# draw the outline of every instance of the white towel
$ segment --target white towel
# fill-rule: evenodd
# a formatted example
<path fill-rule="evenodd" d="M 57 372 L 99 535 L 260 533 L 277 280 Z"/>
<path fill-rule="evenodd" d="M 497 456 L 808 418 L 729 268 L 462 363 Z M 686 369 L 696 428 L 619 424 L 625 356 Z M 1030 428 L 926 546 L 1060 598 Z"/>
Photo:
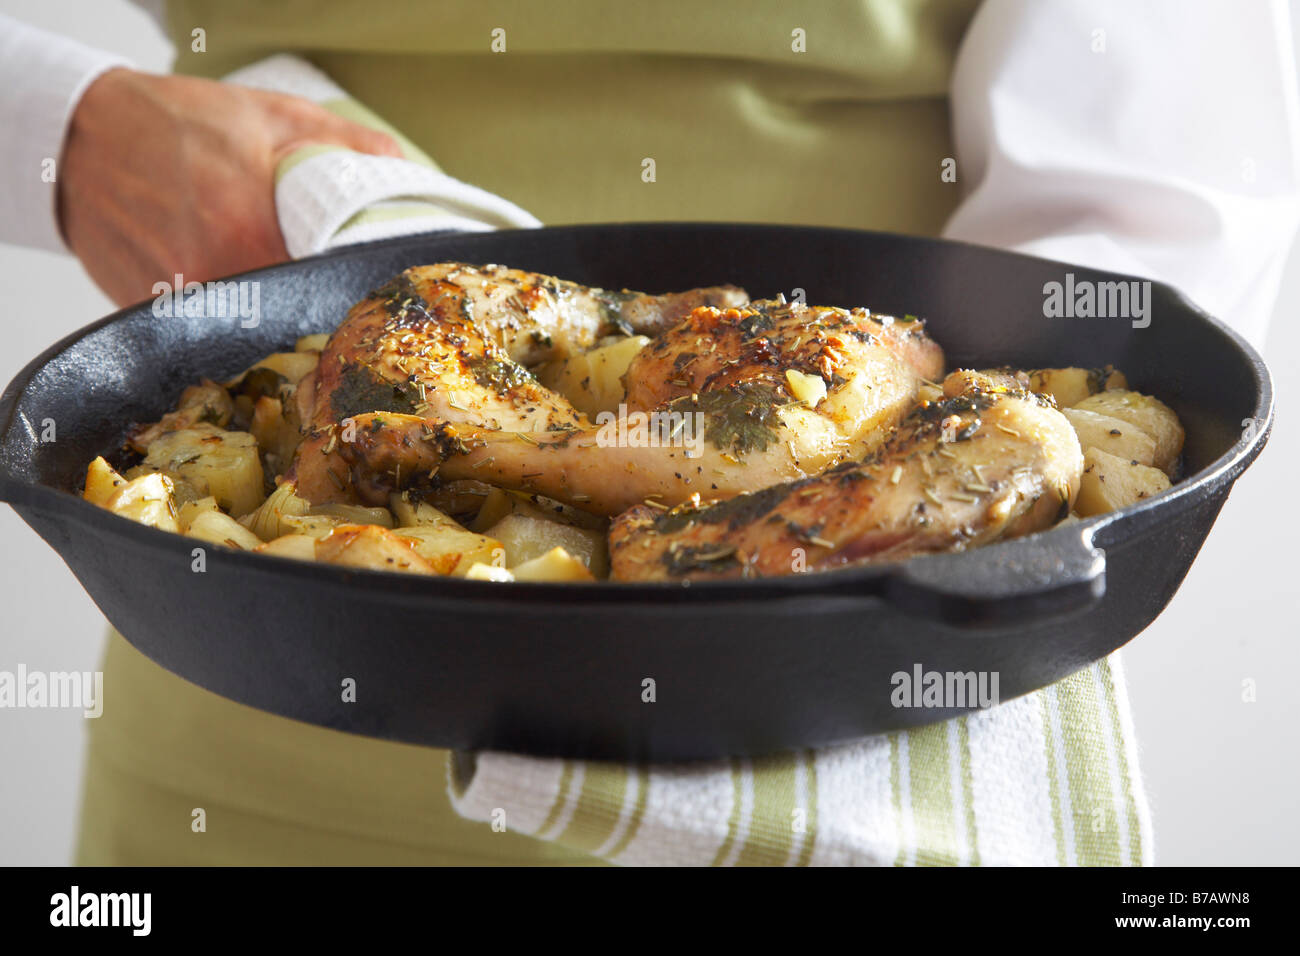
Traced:
<path fill-rule="evenodd" d="M 535 217 L 507 200 L 449 176 L 439 170 L 434 162 L 375 115 L 350 98 L 328 77 L 298 57 L 282 53 L 229 74 L 224 81 L 245 86 L 300 96 L 344 117 L 396 135 L 407 158 L 368 155 L 331 145 L 307 146 L 285 158 L 277 169 L 275 195 L 280 225 L 288 251 L 295 258 L 316 254 L 332 247 L 422 232 L 450 230 L 473 231 L 541 226 Z"/>

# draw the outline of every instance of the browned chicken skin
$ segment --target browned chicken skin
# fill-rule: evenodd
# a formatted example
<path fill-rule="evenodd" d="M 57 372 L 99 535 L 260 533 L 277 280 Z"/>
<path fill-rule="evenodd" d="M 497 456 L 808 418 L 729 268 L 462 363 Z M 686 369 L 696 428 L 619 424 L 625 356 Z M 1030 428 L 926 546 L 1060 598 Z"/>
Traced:
<path fill-rule="evenodd" d="M 354 307 L 323 350 L 317 371 L 300 385 L 298 401 L 303 420 L 311 424 L 291 474 L 301 495 L 314 502 L 381 500 L 387 488 L 401 485 L 401 474 L 376 473 L 344 459 L 348 442 L 341 423 L 350 420 L 370 426 L 404 418 L 435 423 L 457 423 L 472 429 L 515 432 L 561 432 L 591 424 L 561 396 L 542 387 L 523 366 L 574 354 L 591 347 L 603 336 L 622 331 L 656 333 L 702 305 L 732 306 L 748 300 L 743 290 L 728 286 L 655 296 L 590 288 L 550 277 L 502 267 L 443 263 L 407 270 Z M 407 478 L 418 468 L 414 455 L 408 455 Z M 377 418 L 365 416 L 377 412 L 400 413 Z"/>
<path fill-rule="evenodd" d="M 300 494 L 312 501 L 384 502 L 391 490 L 413 480 L 469 478 L 543 494 L 599 514 L 614 515 L 650 497 L 668 506 L 693 498 L 716 499 L 803 477 L 869 453 L 915 402 L 921 378 L 941 375 L 943 354 L 917 321 L 905 322 L 855 311 L 767 301 L 735 309 L 743 293 L 729 286 L 659 297 L 599 291 L 563 283 L 560 293 L 546 291 L 557 280 L 506 270 L 447 264 L 409 271 L 353 310 L 323 352 L 312 408 L 313 433 L 303 442 L 294 471 Z M 624 324 L 637 331 L 661 333 L 627 370 L 628 408 L 678 426 L 661 441 L 614 440 L 606 426 L 589 422 L 562 397 L 540 386 L 520 363 L 559 358 L 589 346 L 611 329 L 608 300 L 614 301 Z M 812 402 L 795 400 L 786 377 L 793 371 L 820 381 L 826 395 Z"/>
<path fill-rule="evenodd" d="M 1083 460 L 1074 429 L 1049 401 L 1024 390 L 1012 377 L 961 371 L 944 380 L 944 400 L 918 405 L 883 447 L 863 462 L 846 464 L 816 477 L 785 483 L 703 507 L 682 506 L 667 512 L 640 505 L 615 518 L 610 535 L 612 577 L 625 580 L 662 580 L 780 575 L 836 567 L 856 562 L 898 560 L 918 553 L 959 550 L 1043 529 L 1068 513 L 1078 489 Z"/>
<path fill-rule="evenodd" d="M 702 308 L 647 346 L 627 369 L 628 403 L 630 410 L 687 416 L 701 439 L 694 447 L 603 440 L 598 427 L 556 435 L 521 436 L 507 433 L 458 433 L 463 446 L 449 456 L 446 444 L 425 440 L 420 465 L 438 469 L 443 479 L 470 478 L 541 494 L 600 514 L 615 515 L 648 499 L 668 507 L 691 499 L 716 500 L 819 473 L 843 461 L 859 459 L 878 446 L 916 400 L 922 376 L 942 374 L 942 352 L 916 323 L 890 323 L 865 312 L 761 302 L 739 309 Z M 427 439 L 423 423 L 412 423 L 370 431 L 353 447 L 373 464 L 408 457 L 419 444 L 405 440 L 413 430 Z M 827 395 L 812 407 L 793 398 L 785 375 L 791 368 L 826 383 Z"/>

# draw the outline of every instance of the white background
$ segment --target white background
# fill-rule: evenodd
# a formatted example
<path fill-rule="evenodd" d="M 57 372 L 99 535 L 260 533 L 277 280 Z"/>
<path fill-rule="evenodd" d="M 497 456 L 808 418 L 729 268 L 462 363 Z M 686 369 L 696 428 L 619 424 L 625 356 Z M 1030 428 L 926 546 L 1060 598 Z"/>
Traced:
<path fill-rule="evenodd" d="M 1125 651 L 1132 701 L 1155 824 L 1158 864 L 1293 864 L 1300 861 L 1300 817 L 1295 807 L 1299 705 L 1293 681 L 1300 669 L 1294 504 L 1300 443 L 1294 367 L 1300 347 L 1300 256 L 1294 253 L 1264 351 L 1277 385 L 1280 424 L 1261 458 L 1236 487 L 1188 578 L 1167 611 Z M 75 837 L 85 725 L 77 711 L 1 710 L 0 715 L 0 864 L 58 864 L 70 861 Z M 0 509 L 0 669 L 13 671 L 19 663 L 46 671 L 96 669 L 105 628 L 102 617 L 59 558 L 7 506 Z M 112 310 L 73 259 L 0 245 L 1 384 L 7 382 L 26 362 L 63 335 Z M 0 12 L 125 55 L 145 69 L 166 70 L 170 51 L 149 19 L 123 0 L 0 0 Z M 1257 681 L 1257 703 L 1242 702 L 1242 681 Z"/>

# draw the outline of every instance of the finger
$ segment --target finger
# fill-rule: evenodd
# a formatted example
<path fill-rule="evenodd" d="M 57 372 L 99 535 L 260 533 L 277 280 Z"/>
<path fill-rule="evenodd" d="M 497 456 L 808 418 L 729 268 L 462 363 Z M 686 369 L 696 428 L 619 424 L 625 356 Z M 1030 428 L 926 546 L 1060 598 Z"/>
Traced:
<path fill-rule="evenodd" d="M 278 104 L 282 135 L 281 151 L 286 145 L 295 148 L 305 142 L 336 144 L 361 153 L 400 158 L 403 154 L 400 146 L 392 136 L 340 117 L 307 100 L 286 97 Z"/>

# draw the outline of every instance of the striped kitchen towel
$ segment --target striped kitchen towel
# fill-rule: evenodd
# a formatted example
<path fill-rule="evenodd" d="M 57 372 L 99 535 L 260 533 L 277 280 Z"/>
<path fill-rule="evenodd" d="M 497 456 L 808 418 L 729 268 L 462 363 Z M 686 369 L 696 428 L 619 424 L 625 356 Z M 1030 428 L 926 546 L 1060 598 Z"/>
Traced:
<path fill-rule="evenodd" d="M 512 202 L 444 174 L 430 157 L 370 110 L 349 97 L 330 78 L 299 57 L 281 53 L 226 75 L 225 82 L 303 97 L 348 120 L 388 133 L 398 141 L 405 158 L 361 154 L 336 145 L 309 145 L 288 155 L 276 171 L 275 196 L 280 226 L 289 254 L 295 258 L 320 253 L 328 248 L 396 236 L 443 230 L 484 231 L 500 228 L 528 228 L 540 226 L 540 221 Z"/>
<path fill-rule="evenodd" d="M 456 754 L 451 762 L 449 786 L 454 807 L 462 816 L 521 832 L 626 865 L 1151 865 L 1152 845 L 1149 811 L 1139 772 L 1131 717 L 1118 654 L 1042 690 L 984 711 L 915 730 L 878 735 L 836 746 L 762 758 L 676 766 L 646 766 L 536 758 L 502 753 Z"/>
<path fill-rule="evenodd" d="M 455 810 L 470 819 L 532 835 L 624 865 L 909 865 L 913 864 L 1150 865 L 1153 854 L 1149 811 L 1138 768 L 1134 731 L 1118 654 L 1041 691 L 956 720 L 798 753 L 704 764 L 644 766 L 528 757 L 496 752 L 452 755 L 448 785 Z M 286 245 L 295 258 L 345 244 L 433 230 L 483 230 L 541 225 L 532 215 L 501 198 L 443 174 L 430 158 L 304 60 L 279 54 L 230 75 L 226 81 L 307 97 L 339 115 L 388 133 L 400 142 L 406 159 L 363 155 L 335 146 L 308 146 L 286 158 L 277 172 L 276 201 Z"/>

